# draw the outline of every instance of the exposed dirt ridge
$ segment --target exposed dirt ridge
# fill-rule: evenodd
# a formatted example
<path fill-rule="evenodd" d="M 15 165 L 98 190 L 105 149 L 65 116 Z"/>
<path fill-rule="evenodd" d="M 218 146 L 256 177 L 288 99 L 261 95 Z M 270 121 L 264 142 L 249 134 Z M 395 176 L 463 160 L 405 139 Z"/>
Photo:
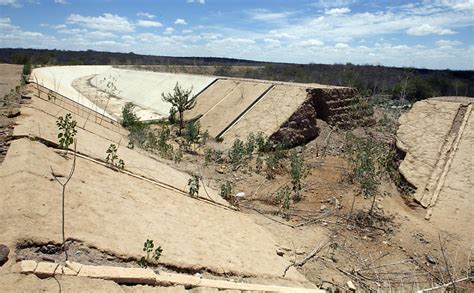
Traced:
<path fill-rule="evenodd" d="M 316 119 L 321 119 L 325 121 L 330 125 L 342 128 L 352 128 L 368 118 L 357 112 L 353 105 L 355 101 L 356 90 L 352 88 L 307 88 L 307 99 L 299 107 L 280 127 L 275 133 L 270 136 L 272 140 L 287 142 L 291 147 L 304 144 L 314 139 L 318 136 L 319 132 Z"/>
<path fill-rule="evenodd" d="M 434 206 L 447 174 L 451 166 L 452 161 L 456 152 L 461 138 L 472 110 L 472 104 L 466 105 L 461 104 L 458 109 L 455 117 L 453 121 L 449 132 L 446 137 L 440 152 L 439 157 L 424 188 L 419 188 L 417 193 L 415 193 L 415 200 L 421 204 L 425 208 Z M 432 213 L 428 210 L 427 217 L 428 219 Z"/>

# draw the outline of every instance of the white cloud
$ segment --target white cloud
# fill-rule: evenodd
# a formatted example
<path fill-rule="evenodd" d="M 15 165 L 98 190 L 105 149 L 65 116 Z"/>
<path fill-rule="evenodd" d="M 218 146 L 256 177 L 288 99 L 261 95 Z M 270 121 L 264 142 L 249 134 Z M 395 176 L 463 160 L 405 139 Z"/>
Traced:
<path fill-rule="evenodd" d="M 445 35 L 455 34 L 455 32 L 449 29 L 445 29 L 425 23 L 420 26 L 417 26 L 409 28 L 406 32 L 410 35 L 417 36 L 424 36 L 432 34 Z"/>
<path fill-rule="evenodd" d="M 136 22 L 136 26 L 143 27 L 162 27 L 163 25 L 159 22 L 155 21 L 143 20 L 139 20 Z"/>
<path fill-rule="evenodd" d="M 186 29 L 181 32 L 185 34 L 193 33 L 193 30 L 187 29 Z"/>
<path fill-rule="evenodd" d="M 187 22 L 183 19 L 179 18 L 173 23 L 176 25 L 187 25 Z"/>
<path fill-rule="evenodd" d="M 441 48 L 451 48 L 462 44 L 462 43 L 458 41 L 444 40 L 440 40 L 436 42 L 436 45 Z"/>
<path fill-rule="evenodd" d="M 103 31 L 124 32 L 130 32 L 134 31 L 133 24 L 129 22 L 127 18 L 112 14 L 108 13 L 104 13 L 103 15 L 96 17 L 88 16 L 84 16 L 76 14 L 71 14 L 67 19 L 67 24 L 75 24 L 91 29 Z"/>
<path fill-rule="evenodd" d="M 312 6 L 320 8 L 325 8 L 340 7 L 347 6 L 351 4 L 353 4 L 357 2 L 357 0 L 320 0 L 310 5 Z"/>
<path fill-rule="evenodd" d="M 67 4 L 69 3 L 65 0 L 54 0 L 54 3 L 61 4 Z"/>
<path fill-rule="evenodd" d="M 435 6 L 443 6 L 447 7 L 451 9 L 462 10 L 473 10 L 474 8 L 474 0 L 424 0 L 425 3 Z"/>
<path fill-rule="evenodd" d="M 344 43 L 337 43 L 334 47 L 337 49 L 346 49 L 350 47 L 346 44 Z"/>
<path fill-rule="evenodd" d="M 187 3 L 194 3 L 205 4 L 205 0 L 187 0 Z"/>
<path fill-rule="evenodd" d="M 324 42 L 321 41 L 316 39 L 309 39 L 311 40 L 307 40 L 300 43 L 301 46 L 306 47 L 320 47 L 324 45 Z"/>
<path fill-rule="evenodd" d="M 21 7 L 21 3 L 20 5 L 19 1 L 15 0 L 0 0 L 0 5 L 10 5 L 14 7 Z"/>
<path fill-rule="evenodd" d="M 342 7 L 344 8 L 338 8 L 326 9 L 325 13 L 326 15 L 330 15 L 334 16 L 337 15 L 341 15 L 346 14 L 351 12 L 351 9 L 346 7 Z"/>
<path fill-rule="evenodd" d="M 174 28 L 171 27 L 167 27 L 165 30 L 164 34 L 172 34 L 174 32 Z"/>
<path fill-rule="evenodd" d="M 289 12 L 272 12 L 266 9 L 255 9 L 247 11 L 247 14 L 254 20 L 271 22 L 283 20 L 287 18 L 293 13 Z"/>
<path fill-rule="evenodd" d="M 156 17 L 155 15 L 145 12 L 139 12 L 136 14 L 138 17 L 142 17 L 152 19 Z"/>

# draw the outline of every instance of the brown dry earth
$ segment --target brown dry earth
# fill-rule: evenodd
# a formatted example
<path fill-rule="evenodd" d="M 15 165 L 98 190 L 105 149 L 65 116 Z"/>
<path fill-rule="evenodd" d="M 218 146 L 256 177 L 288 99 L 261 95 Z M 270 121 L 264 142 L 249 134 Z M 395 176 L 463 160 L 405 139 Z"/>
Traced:
<path fill-rule="evenodd" d="M 12 134 L 15 118 L 14 116 L 18 115 L 19 107 L 18 103 L 19 93 L 15 91 L 15 87 L 20 85 L 20 82 L 22 70 L 22 66 L 18 65 L 4 64 L 0 64 L 0 164 L 3 160 L 9 146 L 9 138 Z"/>
<path fill-rule="evenodd" d="M 72 163 L 71 156 L 65 157 L 54 148 L 57 133 L 55 120 L 69 111 L 78 123 L 77 150 L 81 155 L 77 158 L 76 171 L 67 188 L 66 201 L 66 238 L 78 240 L 85 244 L 123 259 L 139 258 L 144 240 L 153 239 L 163 247 L 164 252 L 160 262 L 165 266 L 193 271 L 207 271 L 219 276 L 246 277 L 265 282 L 309 285 L 303 276 L 291 268 L 285 279 L 281 279 L 281 273 L 289 263 L 276 253 L 278 246 L 271 234 L 245 215 L 227 208 L 227 203 L 219 198 L 216 191 L 206 188 L 212 200 L 194 199 L 185 195 L 188 176 L 168 166 L 125 147 L 127 141 L 123 134 L 102 126 L 75 113 L 78 109 L 61 107 L 48 101 L 44 95 L 41 99 L 35 97 L 36 89 L 30 87 L 27 91 L 32 98 L 31 103 L 23 107 L 15 128 L 13 141 L 0 171 L 2 180 L 0 220 L 4 229 L 0 231 L 1 242 L 7 244 L 11 250 L 10 261 L 0 269 L 5 288 L 48 288 L 52 283 L 15 275 L 12 270 L 15 259 L 15 246 L 21 243 L 60 243 L 60 187 L 54 180 L 51 171 L 62 178 L 68 173 Z M 108 167 L 103 162 L 105 151 L 112 142 L 119 145 L 118 156 L 125 161 L 126 169 L 123 173 Z M 97 282 L 89 280 L 74 280 L 89 285 Z M 112 288 L 111 282 L 103 282 L 103 288 Z"/>
<path fill-rule="evenodd" d="M 247 113 L 242 117 L 239 120 L 234 126 L 224 133 L 224 141 L 226 145 L 230 146 L 234 140 L 238 138 L 242 140 L 246 139 L 249 134 L 255 129 L 269 136 L 275 132 L 298 108 L 307 98 L 306 88 L 294 86 L 292 87 L 284 85 L 276 85 Z"/>
<path fill-rule="evenodd" d="M 114 126 L 101 126 L 78 115 L 73 117 L 80 122 L 78 150 L 85 156 L 78 158 L 76 173 L 67 190 L 66 235 L 119 260 L 140 257 L 143 240 L 150 238 L 164 247 L 164 253 L 160 262 L 169 269 L 178 267 L 206 273 L 204 268 L 214 271 L 209 275 L 218 278 L 224 277 L 251 282 L 275 284 L 306 284 L 301 274 L 313 283 L 325 287 L 347 289 L 346 282 L 352 280 L 361 293 L 373 288 L 385 291 L 413 291 L 434 286 L 435 276 L 442 276 L 436 283 L 450 282 L 442 256 L 447 255 L 452 275 L 456 278 L 463 277 L 472 247 L 471 208 L 466 191 L 472 184 L 472 119 L 465 119 L 464 130 L 456 143 L 445 145 L 446 135 L 456 138 L 462 123 L 452 131 L 453 121 L 459 121 L 456 108 L 448 105 L 427 106 L 420 102 L 402 119 L 399 135 L 408 152 L 400 170 L 419 170 L 423 176 L 414 176 L 411 182 L 426 185 L 431 177 L 436 166 L 450 166 L 443 179 L 438 199 L 433 207 L 430 221 L 425 220 L 426 210 L 420 206 L 406 203 L 392 184 L 383 183 L 376 204 L 376 212 L 392 219 L 381 226 L 388 230 L 358 229 L 344 221 L 354 203 L 354 212 L 368 209 L 372 200 L 356 196 L 357 190 L 346 180 L 347 166 L 337 154 L 343 135 L 333 131 L 318 119 L 320 137 L 308 144 L 304 154 L 311 171 L 303 183 L 303 200 L 290 206 L 291 218 L 288 222 L 279 216 L 273 201 L 277 190 L 290 182 L 289 174 L 283 172 L 270 182 L 263 176 L 247 170 L 216 172 L 221 166 L 211 164 L 201 171 L 210 184 L 208 192 L 225 180 L 232 180 L 237 192 L 243 191 L 248 196 L 239 204 L 247 215 L 224 208 L 225 201 L 213 205 L 204 198 L 197 200 L 184 195 L 188 176 L 169 167 L 163 162 L 150 159 L 147 155 L 126 149 L 125 133 L 116 134 Z M 15 244 L 29 239 L 45 245 L 49 241 L 60 244 L 60 188 L 51 175 L 50 164 L 58 174 L 68 174 L 71 162 L 43 143 L 26 138 L 14 140 L 0 171 L 1 184 L 7 187 L 1 191 L 0 221 L 8 228 L 0 233 L 0 242 L 7 242 L 13 252 L 8 263 L 0 268 L 0 283 L 6 292 L 35 290 L 58 291 L 58 282 L 53 279 L 41 280 L 31 275 L 23 276 L 13 272 Z M 18 122 L 18 135 L 35 135 L 55 142 L 55 118 L 65 113 L 63 108 L 33 97 L 33 103 L 23 110 Z M 59 284 L 64 291 L 98 291 L 117 292 L 132 291 L 183 292 L 184 288 L 154 288 L 143 286 L 123 287 L 113 282 L 76 277 L 59 276 Z M 118 172 L 101 164 L 109 143 L 120 144 L 119 157 L 124 158 L 129 173 Z M 279 278 L 288 263 L 302 260 L 316 247 L 328 240 L 337 248 L 326 247 L 296 272 L 292 267 L 288 274 L 293 280 Z M 419 148 L 439 155 L 455 146 L 453 156 L 446 156 L 448 164 L 441 164 Z M 194 169 L 193 163 L 178 165 L 182 169 Z M 469 287 L 459 285 L 460 292 L 469 292 Z M 422 145 L 426 141 L 439 145 Z M 336 156 L 320 156 L 327 152 Z M 200 157 L 191 159 L 199 164 Z M 441 124 L 431 129 L 431 124 Z M 409 166 L 421 161 L 419 166 Z M 422 125 L 423 131 L 415 130 Z"/>
<path fill-rule="evenodd" d="M 398 131 L 398 146 L 408 154 L 400 167 L 401 172 L 409 182 L 416 186 L 415 200 L 421 203 L 427 210 L 426 218 L 441 230 L 463 242 L 466 249 L 474 244 L 474 240 L 471 220 L 473 216 L 474 154 L 474 128 L 472 114 L 472 98 L 442 98 L 432 99 L 416 103 L 411 111 L 400 118 L 400 127 Z"/>

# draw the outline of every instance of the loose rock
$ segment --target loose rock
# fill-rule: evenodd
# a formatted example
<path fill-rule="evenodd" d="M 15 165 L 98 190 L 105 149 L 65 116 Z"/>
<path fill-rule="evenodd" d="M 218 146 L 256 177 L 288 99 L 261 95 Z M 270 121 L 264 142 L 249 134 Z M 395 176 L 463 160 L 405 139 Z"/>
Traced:
<path fill-rule="evenodd" d="M 8 247 L 4 245 L 0 245 L 0 267 L 8 261 L 8 256 L 10 251 Z"/>

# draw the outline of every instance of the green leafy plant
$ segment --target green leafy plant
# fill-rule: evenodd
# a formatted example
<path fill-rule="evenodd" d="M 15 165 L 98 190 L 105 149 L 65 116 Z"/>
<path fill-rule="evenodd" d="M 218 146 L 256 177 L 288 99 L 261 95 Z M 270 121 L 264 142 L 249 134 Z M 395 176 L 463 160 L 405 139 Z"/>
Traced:
<path fill-rule="evenodd" d="M 220 193 L 219 193 L 221 197 L 227 200 L 231 200 L 232 198 L 232 190 L 233 190 L 231 182 L 227 181 L 221 185 L 220 188 Z"/>
<path fill-rule="evenodd" d="M 276 154 L 271 154 L 266 158 L 265 162 L 266 168 L 265 167 L 266 175 L 267 179 L 271 180 L 275 178 L 277 171 L 277 170 L 280 166 L 280 161 L 279 156 L 274 155 Z"/>
<path fill-rule="evenodd" d="M 177 165 L 178 164 L 182 161 L 183 157 L 183 153 L 181 149 L 182 148 L 178 148 L 174 153 L 174 161 Z"/>
<path fill-rule="evenodd" d="M 110 144 L 110 145 L 106 152 L 107 156 L 106 157 L 106 162 L 113 166 L 118 168 L 120 169 L 124 169 L 125 165 L 124 161 L 118 157 L 117 153 L 118 149 L 116 145 L 114 144 Z"/>
<path fill-rule="evenodd" d="M 146 256 L 141 257 L 137 262 L 139 266 L 146 268 L 147 267 L 151 264 L 151 260 L 158 262 L 160 257 L 161 257 L 163 250 L 159 245 L 155 250 L 154 248 L 154 244 L 153 240 L 147 239 L 144 244 L 143 249 L 143 250 L 146 254 Z"/>
<path fill-rule="evenodd" d="M 162 94 L 163 101 L 170 103 L 177 112 L 179 116 L 179 129 L 178 133 L 181 137 L 184 127 L 184 112 L 193 108 L 196 104 L 196 96 L 191 96 L 192 88 L 188 90 L 184 89 L 177 83 L 172 93 Z"/>
<path fill-rule="evenodd" d="M 206 148 L 204 151 L 204 157 L 205 161 L 204 165 L 206 166 L 212 161 L 213 155 L 213 150 L 210 148 Z"/>
<path fill-rule="evenodd" d="M 191 146 L 195 144 L 198 144 L 200 139 L 200 126 L 199 122 L 195 123 L 187 123 L 185 132 L 184 136 L 185 140 L 187 146 Z"/>
<path fill-rule="evenodd" d="M 283 188 L 279 189 L 276 195 L 275 199 L 275 203 L 279 205 L 280 207 L 280 211 L 285 218 L 289 218 L 289 211 L 291 203 L 291 193 L 290 189 L 286 184 Z"/>
<path fill-rule="evenodd" d="M 257 151 L 260 153 L 269 151 L 271 147 L 271 145 L 270 143 L 263 133 L 264 132 L 258 132 L 256 136 L 255 137 L 255 142 L 257 147 Z"/>
<path fill-rule="evenodd" d="M 192 178 L 189 179 L 188 182 L 189 191 L 188 192 L 191 197 L 197 197 L 199 193 L 200 183 L 200 177 L 197 175 L 193 175 Z"/>
<path fill-rule="evenodd" d="M 263 166 L 263 161 L 260 156 L 259 154 L 256 159 L 255 168 L 255 170 L 257 174 L 260 174 L 261 171 Z"/>
<path fill-rule="evenodd" d="M 22 71 L 23 75 L 30 75 L 32 70 L 31 68 L 32 68 L 30 59 L 28 59 L 23 66 L 23 70 Z"/>
<path fill-rule="evenodd" d="M 302 155 L 297 155 L 299 154 L 295 151 L 297 150 L 293 150 L 290 155 L 290 175 L 292 179 L 291 181 L 292 183 L 292 187 L 294 194 L 294 200 L 298 201 L 299 200 L 301 199 L 302 179 L 306 176 L 306 171 L 305 169 Z"/>
<path fill-rule="evenodd" d="M 248 158 L 252 158 L 254 150 L 255 150 L 256 146 L 256 138 L 254 134 L 252 133 L 250 133 L 247 138 L 245 145 L 245 152 Z"/>
<path fill-rule="evenodd" d="M 59 148 L 67 150 L 72 143 L 73 143 L 75 135 L 77 134 L 77 130 L 75 128 L 77 124 L 77 122 L 76 121 L 72 119 L 72 115 L 68 112 L 64 117 L 60 116 L 56 122 L 56 124 L 60 132 L 58 134 L 59 144 Z"/>
<path fill-rule="evenodd" d="M 137 115 L 134 110 L 135 110 L 136 105 L 131 102 L 127 102 L 129 103 L 126 103 L 122 110 L 122 116 L 121 123 L 123 127 L 128 128 L 135 126 L 135 128 L 137 124 L 141 123 Z"/>
<path fill-rule="evenodd" d="M 176 117 L 177 111 L 175 107 L 171 107 L 169 113 L 168 119 L 169 123 L 173 125 L 177 123 L 177 119 Z"/>
<path fill-rule="evenodd" d="M 163 125 L 160 132 L 158 143 L 158 150 L 162 157 L 169 159 L 173 159 L 173 146 L 170 144 L 168 142 L 171 136 L 171 132 L 170 128 L 166 125 Z"/>
<path fill-rule="evenodd" d="M 228 157 L 230 162 L 234 167 L 234 168 L 241 164 L 244 158 L 245 153 L 245 149 L 244 144 L 240 139 L 236 139 L 233 144 L 231 148 L 228 152 Z"/>
<path fill-rule="evenodd" d="M 384 143 L 375 141 L 372 137 L 357 137 L 350 133 L 348 133 L 345 139 L 344 152 L 344 156 L 349 164 L 349 177 L 351 181 L 359 185 L 362 193 L 366 197 L 373 197 L 372 205 L 369 212 L 372 213 L 378 188 L 382 179 L 386 177 L 390 176 L 389 171 L 392 172 L 391 167 L 391 152 Z"/>
<path fill-rule="evenodd" d="M 205 145 L 207 142 L 210 136 L 209 132 L 207 129 L 206 131 L 202 133 L 200 141 L 200 145 Z"/>

